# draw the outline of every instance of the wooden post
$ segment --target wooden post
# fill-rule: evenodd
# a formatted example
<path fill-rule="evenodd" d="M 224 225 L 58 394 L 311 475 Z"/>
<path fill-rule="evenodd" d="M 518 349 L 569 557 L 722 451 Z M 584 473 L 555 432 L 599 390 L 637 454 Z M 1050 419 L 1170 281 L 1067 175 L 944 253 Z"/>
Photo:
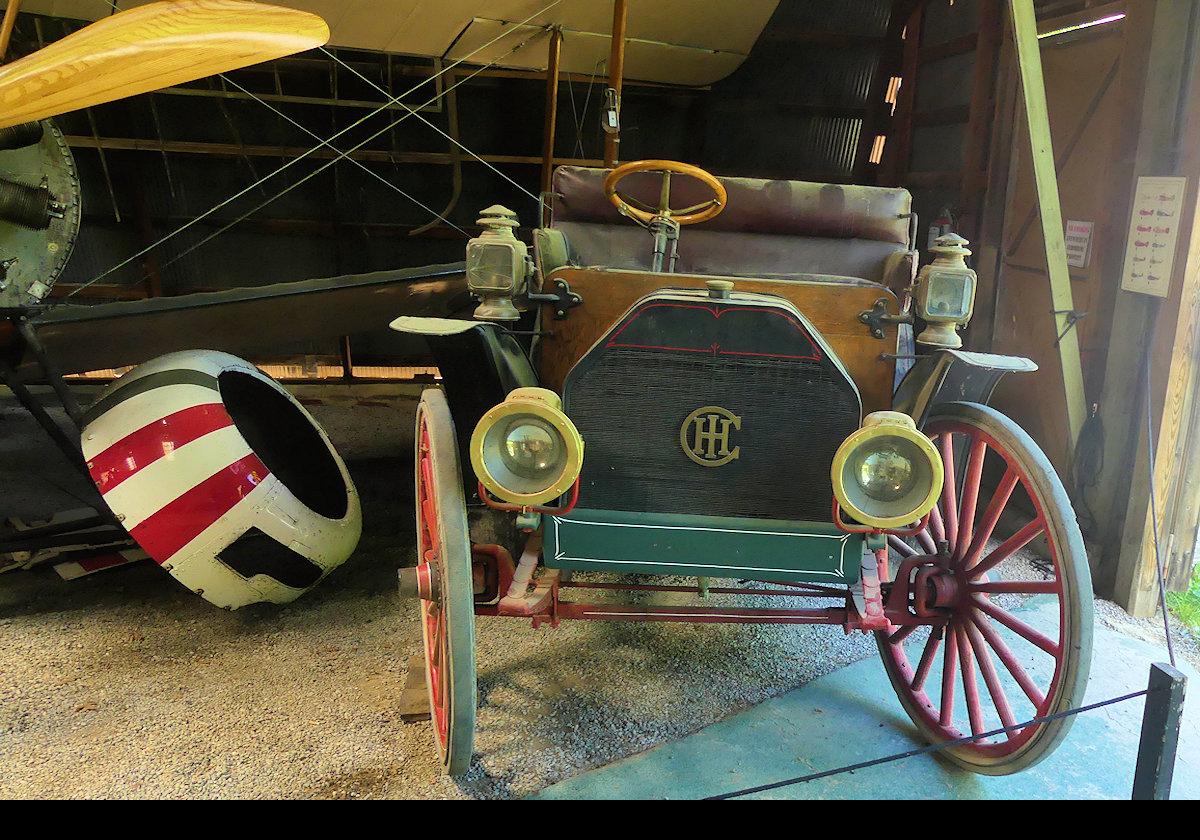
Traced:
<path fill-rule="evenodd" d="M 1091 500 L 1098 519 L 1111 523 L 1097 575 L 1098 589 L 1138 618 L 1153 615 L 1159 603 L 1154 545 L 1156 529 L 1163 546 L 1173 533 L 1166 516 L 1180 485 L 1197 478 L 1184 474 L 1175 452 L 1186 432 L 1188 407 L 1197 381 L 1196 293 L 1200 292 L 1200 215 L 1197 211 L 1197 185 L 1200 175 L 1200 101 L 1197 97 L 1200 69 L 1185 59 L 1200 36 L 1190 0 L 1160 0 L 1131 6 L 1125 23 L 1131 43 L 1124 54 L 1142 57 L 1144 68 L 1131 120 L 1138 119 L 1137 149 L 1128 189 L 1131 195 L 1139 175 L 1173 175 L 1189 177 L 1180 223 L 1180 242 L 1168 295 L 1165 299 L 1117 289 L 1100 413 L 1105 431 L 1104 467 Z M 1156 454 L 1154 475 L 1150 476 L 1144 389 L 1149 388 L 1154 425 L 1150 440 Z M 1123 202 L 1113 223 L 1122 227 L 1128 220 L 1130 202 Z M 1151 485 L 1154 489 L 1159 516 L 1157 523 L 1150 512 Z M 1192 522 L 1176 535 L 1176 540 L 1191 539 Z M 1146 354 L 1150 354 L 1151 382 L 1146 382 Z M 1183 467 L 1196 463 L 1185 457 Z"/>
<path fill-rule="evenodd" d="M 972 98 L 967 133 L 962 186 L 960 190 L 960 204 L 968 218 L 967 228 L 958 232 L 974 241 L 979 240 L 983 201 L 987 188 L 987 142 L 991 132 L 991 124 L 995 111 L 996 67 L 1003 35 L 1003 0 L 984 0 L 980 15 L 980 26 L 975 56 Z"/>
<path fill-rule="evenodd" d="M 903 36 L 901 83 L 895 117 L 884 152 L 885 175 L 881 182 L 885 185 L 903 185 L 907 178 L 911 150 L 912 118 L 915 100 L 915 92 L 919 53 L 919 39 L 922 15 L 922 8 L 920 4 L 908 17 L 902 30 Z"/>
<path fill-rule="evenodd" d="M 870 156 L 877 136 L 889 134 L 890 117 L 885 96 L 892 76 L 901 74 L 905 42 L 902 35 L 915 4 L 912 0 L 901 0 L 892 7 L 885 36 L 868 94 L 865 114 L 862 121 L 856 149 L 851 178 L 853 183 L 864 184 L 875 181 L 867 178 L 870 164 Z"/>
<path fill-rule="evenodd" d="M 1031 145 L 1031 155 L 1039 203 L 1056 330 L 1060 337 L 1058 342 L 1066 400 L 1071 449 L 1073 449 L 1086 415 L 1086 404 L 1077 332 L 1068 316 L 1074 308 L 1065 245 L 1065 239 L 1053 151 L 1033 0 L 1009 0 Z"/>
<path fill-rule="evenodd" d="M 541 181 L 542 214 L 541 225 L 549 225 L 548 210 L 550 203 L 548 196 L 551 190 L 555 139 L 562 36 L 561 27 L 556 27 L 552 30 L 549 47 L 546 82 L 547 86 L 546 92 L 545 119 Z"/>
<path fill-rule="evenodd" d="M 1156 663 L 1151 666 L 1132 794 L 1132 800 L 1169 800 L 1179 737 L 1179 731 L 1186 688 L 1186 677 L 1177 669 L 1164 663 Z"/>
<path fill-rule="evenodd" d="M 10 43 L 11 37 L 21 5 L 21 0 L 9 0 L 2 22 L 0 22 L 0 63 L 4 62 L 8 47 Z"/>
<path fill-rule="evenodd" d="M 615 0 L 609 71 L 610 77 L 610 87 L 615 91 L 617 108 L 619 114 L 621 103 L 627 9 L 627 0 Z M 606 133 L 604 158 L 606 169 L 615 166 L 618 158 L 619 130 L 614 133 Z"/>
<path fill-rule="evenodd" d="M 1007 200 L 1013 189 L 1017 167 L 1014 153 L 1017 140 L 1019 88 L 1013 55 L 1016 46 L 1004 40 L 1002 19 L 999 62 L 1000 68 L 995 80 L 991 133 L 988 143 L 986 190 L 979 209 L 979 217 L 974 228 L 978 236 L 973 245 L 978 282 L 975 307 L 971 326 L 963 337 L 970 350 L 991 352 L 996 342 L 997 332 L 995 313 L 997 306 L 997 282 L 1002 269 Z"/>

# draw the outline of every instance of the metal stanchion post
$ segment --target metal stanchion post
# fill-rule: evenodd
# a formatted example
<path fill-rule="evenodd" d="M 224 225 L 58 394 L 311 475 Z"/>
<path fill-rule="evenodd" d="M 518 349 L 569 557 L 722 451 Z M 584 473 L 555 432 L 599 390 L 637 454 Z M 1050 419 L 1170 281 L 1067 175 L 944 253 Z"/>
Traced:
<path fill-rule="evenodd" d="M 1186 677 L 1174 667 L 1164 663 L 1154 663 L 1151 668 L 1132 794 L 1133 800 L 1169 800 L 1179 734 L 1179 728 L 1186 686 Z"/>

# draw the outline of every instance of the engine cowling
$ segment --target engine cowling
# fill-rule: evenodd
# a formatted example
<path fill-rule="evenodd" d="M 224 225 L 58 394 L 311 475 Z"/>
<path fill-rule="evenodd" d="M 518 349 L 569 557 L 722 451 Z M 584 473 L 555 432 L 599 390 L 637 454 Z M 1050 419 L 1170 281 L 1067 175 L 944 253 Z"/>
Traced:
<path fill-rule="evenodd" d="M 105 390 L 84 418 L 83 449 L 88 469 L 103 497 L 142 549 L 180 582 L 217 606 L 230 609 L 262 601 L 286 603 L 305 593 L 350 556 L 361 534 L 361 510 L 358 495 L 345 466 L 322 429 L 288 392 L 248 362 L 215 350 L 171 353 L 135 368 Z"/>

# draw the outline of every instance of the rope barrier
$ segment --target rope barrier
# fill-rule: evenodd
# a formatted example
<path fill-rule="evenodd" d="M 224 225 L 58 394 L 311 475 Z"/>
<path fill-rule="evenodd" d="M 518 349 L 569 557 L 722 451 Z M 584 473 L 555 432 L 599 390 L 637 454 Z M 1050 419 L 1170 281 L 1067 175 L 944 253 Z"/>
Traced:
<path fill-rule="evenodd" d="M 923 754 L 935 753 L 941 750 L 1022 729 L 1031 725 L 1040 724 L 1151 694 L 1149 688 L 1140 691 L 1044 717 L 1035 718 L 1024 723 L 1001 728 L 939 744 L 912 750 L 808 775 L 704 798 L 704 800 L 724 800 L 771 790 L 850 772 Z"/>

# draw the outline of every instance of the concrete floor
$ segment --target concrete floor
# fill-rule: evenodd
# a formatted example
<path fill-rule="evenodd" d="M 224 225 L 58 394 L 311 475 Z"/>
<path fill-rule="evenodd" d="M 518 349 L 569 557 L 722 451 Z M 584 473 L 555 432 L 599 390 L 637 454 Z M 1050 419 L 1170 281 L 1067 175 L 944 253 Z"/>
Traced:
<path fill-rule="evenodd" d="M 899 706 L 880 661 L 867 658 L 678 741 L 551 786 L 533 797 L 539 799 L 697 799 L 725 794 L 899 754 L 926 746 Z M 925 754 L 747 796 L 759 799 L 924 799 L 951 800 L 1000 799 L 1076 800 L 1129 799 L 1132 789 L 1145 697 L 1140 697 L 1079 714 L 1066 740 L 1046 760 L 1019 774 L 991 778 L 963 771 Z M 1091 676 L 1084 704 L 1090 705 L 1146 689 L 1150 664 L 1166 660 L 1166 652 L 1159 646 L 1097 624 Z M 1171 799 L 1198 799 L 1200 793 L 1200 707 L 1185 704 Z M 1199 677 L 1194 667 L 1181 661 L 1178 666 L 1191 683 Z"/>

